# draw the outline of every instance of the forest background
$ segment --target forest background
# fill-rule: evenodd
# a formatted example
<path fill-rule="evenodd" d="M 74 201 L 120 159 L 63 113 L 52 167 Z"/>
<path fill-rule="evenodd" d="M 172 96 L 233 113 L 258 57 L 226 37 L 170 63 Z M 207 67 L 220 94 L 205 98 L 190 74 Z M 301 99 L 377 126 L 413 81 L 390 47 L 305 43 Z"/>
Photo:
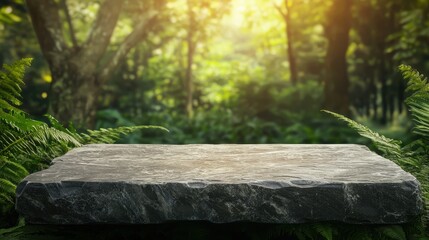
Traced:
<path fill-rule="evenodd" d="M 128 136 L 121 142 L 136 143 L 366 143 L 351 130 L 319 110 L 326 109 L 352 117 L 393 138 L 405 140 L 412 126 L 404 104 L 406 83 L 397 70 L 398 64 L 407 64 L 428 75 L 429 69 L 429 1 L 421 0 L 221 0 L 216 1 L 200 0 L 37 1 L 3 0 L 0 4 L 0 64 L 9 63 L 24 57 L 33 57 L 33 63 L 26 76 L 23 97 L 23 109 L 35 117 L 51 114 L 65 124 L 71 123 L 79 129 L 138 125 L 160 125 L 169 129 L 170 133 L 145 131 Z"/>

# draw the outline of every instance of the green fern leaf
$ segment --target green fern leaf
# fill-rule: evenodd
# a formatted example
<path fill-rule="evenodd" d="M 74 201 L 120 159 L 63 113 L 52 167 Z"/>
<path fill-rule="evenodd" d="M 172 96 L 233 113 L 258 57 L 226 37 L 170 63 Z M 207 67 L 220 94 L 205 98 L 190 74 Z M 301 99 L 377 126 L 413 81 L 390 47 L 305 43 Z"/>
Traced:
<path fill-rule="evenodd" d="M 76 147 L 82 145 L 73 137 L 68 134 L 53 128 L 49 128 L 46 124 L 41 124 L 43 125 L 36 126 L 30 131 L 29 131 L 24 134 L 18 135 L 13 132 L 6 131 L 3 135 L 0 136 L 0 145 L 7 146 L 0 150 L 0 155 L 6 155 L 10 152 L 22 152 L 30 154 L 34 151 L 36 151 L 42 147 L 44 147 L 44 151 L 48 150 L 52 150 L 51 146 L 57 143 L 65 143 L 70 144 L 71 147 Z"/>
<path fill-rule="evenodd" d="M 375 145 L 385 156 L 391 156 L 395 157 L 391 160 L 399 160 L 402 156 L 401 145 L 401 141 L 396 140 L 388 138 L 378 133 L 373 131 L 367 127 L 352 120 L 342 115 L 326 110 L 322 110 L 322 111 L 332 115 L 337 118 L 347 123 L 349 127 L 355 130 L 362 136 L 367 138 L 371 140 Z"/>
<path fill-rule="evenodd" d="M 22 90 L 21 88 L 24 84 L 23 79 L 26 68 L 30 66 L 32 59 L 28 58 L 24 58 L 10 65 L 4 64 L 2 69 L 0 72 L 0 110 L 7 111 L 12 111 L 10 110 L 21 112 L 20 110 L 15 107 L 18 106 L 22 103 L 18 100 L 22 97 L 20 95 Z"/>
<path fill-rule="evenodd" d="M 8 160 L 4 157 L 0 156 L 0 178 L 3 178 L 8 180 L 14 183 L 18 183 L 20 181 L 26 176 L 30 173 L 21 165 L 15 162 L 13 162 Z"/>
<path fill-rule="evenodd" d="M 16 131 L 23 133 L 29 131 L 35 126 L 45 124 L 43 123 L 29 118 L 23 113 L 19 113 L 12 111 L 11 111 L 7 113 L 0 110 L 0 122 L 7 125 L 1 128 L 11 128 L 15 130 Z"/>
<path fill-rule="evenodd" d="M 12 94 L 8 91 L 5 90 L 7 89 L 0 89 L 0 97 L 1 95 L 3 99 L 7 99 L 10 103 L 16 106 L 18 106 L 22 104 L 22 102 Z"/>
<path fill-rule="evenodd" d="M 14 194 L 16 189 L 16 185 L 11 182 L 8 180 L 0 178 L 0 189 L 3 193 L 10 194 Z"/>
<path fill-rule="evenodd" d="M 392 225 L 390 226 L 381 227 L 377 228 L 377 230 L 381 235 L 386 237 L 392 240 L 406 240 L 407 238 L 403 228 L 401 226 L 397 225 Z"/>
<path fill-rule="evenodd" d="M 81 134 L 81 136 L 83 140 L 83 144 L 106 143 L 113 143 L 116 141 L 123 135 L 129 134 L 138 130 L 147 129 L 157 129 L 169 132 L 168 131 L 167 129 L 159 126 L 152 126 L 148 125 L 150 126 L 132 126 L 128 127 L 108 128 L 106 129 L 102 128 L 98 130 L 88 130 L 88 134 Z"/>
<path fill-rule="evenodd" d="M 74 137 L 75 139 L 81 143 L 84 141 L 78 133 L 76 129 L 75 130 L 73 126 L 71 126 L 68 128 L 64 127 L 60 122 L 51 115 L 47 114 L 43 115 L 47 118 L 52 127 L 58 130 L 66 133 Z"/>
<path fill-rule="evenodd" d="M 0 192 L 0 204 L 3 205 L 2 208 L 6 208 L 11 205 L 14 204 L 14 198 L 10 195 L 3 193 Z"/>
<path fill-rule="evenodd" d="M 404 78 L 408 80 L 407 88 L 406 91 L 412 93 L 405 101 L 413 117 L 413 121 L 415 124 L 413 131 L 416 134 L 422 136 L 426 139 L 429 139 L 429 86 L 428 79 L 421 74 L 416 70 L 406 65 L 400 65 L 399 68 Z"/>
<path fill-rule="evenodd" d="M 331 226 L 324 224 L 316 224 L 314 227 L 317 232 L 323 237 L 327 240 L 332 240 L 333 238 L 333 228 Z"/>
<path fill-rule="evenodd" d="M 47 118 L 52 126 L 53 127 L 58 130 L 65 132 L 66 132 L 69 130 L 63 126 L 60 122 L 51 115 L 49 114 L 48 114 L 43 115 Z"/>

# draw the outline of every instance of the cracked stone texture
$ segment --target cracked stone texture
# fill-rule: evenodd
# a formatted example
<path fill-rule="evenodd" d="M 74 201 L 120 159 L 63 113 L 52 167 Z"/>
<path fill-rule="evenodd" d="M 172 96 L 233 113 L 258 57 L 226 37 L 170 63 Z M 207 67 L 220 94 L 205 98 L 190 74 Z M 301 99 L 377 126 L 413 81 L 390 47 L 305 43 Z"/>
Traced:
<path fill-rule="evenodd" d="M 408 222 L 423 211 L 419 181 L 395 164 L 359 145 L 310 145 L 260 144 L 254 145 L 89 145 L 75 149 L 63 156 L 55 159 L 53 165 L 47 169 L 30 175 L 21 182 L 17 189 L 16 210 L 25 218 L 27 223 L 44 224 L 86 224 L 93 223 L 126 224 L 158 223 L 179 220 L 205 220 L 218 223 L 245 221 L 268 223 L 298 223 L 322 221 L 337 221 L 350 223 L 391 224 Z"/>

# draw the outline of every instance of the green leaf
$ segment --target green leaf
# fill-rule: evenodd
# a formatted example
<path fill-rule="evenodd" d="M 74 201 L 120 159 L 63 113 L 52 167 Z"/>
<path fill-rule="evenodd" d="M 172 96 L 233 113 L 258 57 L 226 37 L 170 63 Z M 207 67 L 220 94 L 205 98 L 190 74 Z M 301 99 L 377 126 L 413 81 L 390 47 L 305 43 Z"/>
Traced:
<path fill-rule="evenodd" d="M 146 126 L 132 126 L 128 127 L 108 128 L 106 129 L 102 128 L 98 130 L 88 130 L 88 134 L 81 134 L 82 139 L 83 137 L 83 143 L 85 144 L 104 143 L 113 143 L 116 141 L 123 135 L 129 134 L 138 130 L 147 129 L 156 129 L 168 132 L 168 129 L 158 126 L 153 126 L 150 125 Z"/>
<path fill-rule="evenodd" d="M 315 227 L 316 231 L 327 240 L 332 240 L 333 238 L 333 230 L 331 226 L 324 224 L 316 224 Z"/>
<path fill-rule="evenodd" d="M 396 140 L 388 138 L 378 133 L 373 131 L 367 127 L 352 120 L 342 115 L 326 110 L 322 110 L 322 111 L 332 115 L 337 118 L 347 123 L 349 127 L 355 130 L 362 136 L 367 138 L 371 140 L 380 151 L 387 156 L 392 156 L 392 160 L 400 161 L 402 156 L 401 145 L 401 141 Z"/>
<path fill-rule="evenodd" d="M 377 230 L 384 236 L 388 237 L 389 239 L 396 240 L 407 240 L 406 235 L 402 227 L 398 225 L 391 225 L 393 226 L 379 227 Z"/>

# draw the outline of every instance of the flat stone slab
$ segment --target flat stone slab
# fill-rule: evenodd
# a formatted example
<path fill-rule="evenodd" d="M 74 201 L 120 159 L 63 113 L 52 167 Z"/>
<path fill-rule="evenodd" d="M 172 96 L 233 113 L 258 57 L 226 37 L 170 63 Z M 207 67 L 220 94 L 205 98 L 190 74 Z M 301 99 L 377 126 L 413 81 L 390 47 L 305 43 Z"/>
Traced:
<path fill-rule="evenodd" d="M 50 168 L 30 175 L 21 182 L 17 189 L 17 210 L 29 223 L 44 224 L 87 224 L 96 223 L 119 224 L 137 224 L 187 220 L 205 220 L 217 223 L 244 221 L 267 223 L 298 223 L 322 221 L 339 221 L 349 223 L 392 224 L 408 222 L 422 212 L 422 202 L 419 184 L 415 178 L 390 161 L 359 145 L 310 145 L 260 144 L 254 145 L 89 145 L 75 149 L 56 159 Z"/>

